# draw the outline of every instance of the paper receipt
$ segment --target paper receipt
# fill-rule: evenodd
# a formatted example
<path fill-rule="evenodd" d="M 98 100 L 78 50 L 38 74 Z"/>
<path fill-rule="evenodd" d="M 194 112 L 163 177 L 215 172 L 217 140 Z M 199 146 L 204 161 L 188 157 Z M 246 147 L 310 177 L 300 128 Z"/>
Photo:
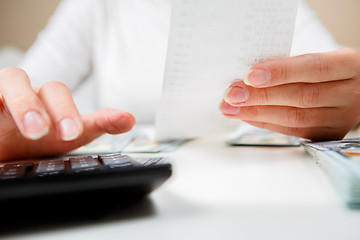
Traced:
<path fill-rule="evenodd" d="M 219 104 L 222 99 L 224 91 L 233 81 L 242 79 L 247 71 L 256 63 L 270 58 L 285 57 L 290 54 L 298 1 L 294 0 L 173 0 L 168 47 L 161 99 L 156 118 L 156 138 L 160 140 L 165 139 L 184 139 L 202 137 L 207 135 L 231 130 L 240 125 L 240 121 L 224 118 L 219 109 Z"/>

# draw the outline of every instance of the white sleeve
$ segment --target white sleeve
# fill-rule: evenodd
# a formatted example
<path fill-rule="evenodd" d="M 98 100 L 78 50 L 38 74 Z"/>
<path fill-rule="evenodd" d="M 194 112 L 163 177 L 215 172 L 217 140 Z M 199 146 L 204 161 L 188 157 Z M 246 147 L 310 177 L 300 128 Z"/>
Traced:
<path fill-rule="evenodd" d="M 59 5 L 55 13 L 50 20 L 46 28 L 39 34 L 38 38 L 34 44 L 25 55 L 19 66 L 26 71 L 30 78 L 33 86 L 39 86 L 48 81 L 52 80 L 63 81 L 69 88 L 74 89 L 83 80 L 87 77 L 91 69 L 91 58 L 93 11 L 93 1 L 87 0 L 63 0 Z"/>
<path fill-rule="evenodd" d="M 292 51 L 291 55 L 297 55 L 306 53 L 310 53 L 331 51 L 339 48 L 340 46 L 334 39 L 324 26 L 319 20 L 316 15 L 307 5 L 303 0 L 300 0 L 298 11 L 298 14 L 295 26 L 294 39 L 293 44 Z"/>

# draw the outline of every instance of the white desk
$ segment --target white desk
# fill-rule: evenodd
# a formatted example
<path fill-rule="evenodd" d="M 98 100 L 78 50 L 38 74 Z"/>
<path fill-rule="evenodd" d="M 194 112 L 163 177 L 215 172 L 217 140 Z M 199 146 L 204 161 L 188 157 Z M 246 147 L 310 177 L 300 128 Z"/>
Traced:
<path fill-rule="evenodd" d="M 151 214 L 142 215 L 139 211 L 132 216 L 121 217 L 92 221 L 70 227 L 47 229 L 11 236 L 15 239 L 125 239 L 154 239 L 158 240 L 181 239 L 274 239 L 279 240 L 284 239 L 351 240 L 360 239 L 360 211 L 346 209 L 325 175 L 304 152 L 302 148 L 273 148 L 231 147 L 225 146 L 222 138 L 214 138 L 191 141 L 175 152 L 169 154 L 172 160 L 174 173 L 171 179 L 151 195 L 147 204 L 151 206 Z"/>

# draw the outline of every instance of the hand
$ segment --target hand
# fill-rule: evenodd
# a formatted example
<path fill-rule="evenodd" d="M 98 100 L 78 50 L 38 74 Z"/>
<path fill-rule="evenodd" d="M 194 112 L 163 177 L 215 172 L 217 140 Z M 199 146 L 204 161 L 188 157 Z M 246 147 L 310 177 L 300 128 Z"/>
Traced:
<path fill-rule="evenodd" d="M 24 71 L 14 67 L 11 67 L 0 70 L 0 161 L 5 160 L 36 157 L 49 155 L 60 154 L 72 150 L 90 142 L 104 133 L 117 134 L 130 131 L 135 123 L 135 119 L 131 114 L 117 110 L 105 109 L 86 115 L 80 115 L 73 101 L 70 90 L 62 83 L 58 82 L 48 82 L 38 89 L 33 89 L 30 84 L 30 80 Z"/>
<path fill-rule="evenodd" d="M 312 54 L 280 59 L 275 59 L 254 65 L 243 81 L 234 82 L 226 91 L 224 99 L 220 106 L 221 111 L 225 116 L 242 120 L 255 126 L 290 135 L 316 140 L 333 140 L 343 138 L 360 120 L 360 50 L 345 48 L 333 52 Z"/>

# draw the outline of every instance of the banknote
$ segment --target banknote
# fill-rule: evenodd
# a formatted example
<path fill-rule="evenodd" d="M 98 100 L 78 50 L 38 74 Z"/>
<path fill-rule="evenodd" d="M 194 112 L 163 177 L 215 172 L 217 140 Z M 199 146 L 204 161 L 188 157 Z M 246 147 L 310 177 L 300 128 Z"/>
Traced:
<path fill-rule="evenodd" d="M 267 130 L 244 125 L 240 128 L 234 133 L 230 135 L 226 141 L 228 145 L 235 146 L 251 146 L 282 147 L 295 147 L 300 146 L 300 140 L 296 137 L 290 136 Z"/>
<path fill-rule="evenodd" d="M 302 144 L 305 148 L 312 156 L 314 160 L 318 165 L 327 175 L 341 197 L 350 208 L 360 208 L 360 138 L 353 138 L 351 139 L 346 139 L 337 141 L 315 142 L 302 142 Z"/>
<path fill-rule="evenodd" d="M 104 153 L 102 154 L 109 153 L 151 153 L 168 152 L 172 152 L 176 150 L 181 146 L 189 140 L 176 140 L 156 141 L 150 136 L 138 131 L 134 131 L 127 133 L 118 135 L 114 135 L 106 134 L 96 139 L 90 143 L 83 146 L 68 153 L 68 155 L 90 155 Z"/>

